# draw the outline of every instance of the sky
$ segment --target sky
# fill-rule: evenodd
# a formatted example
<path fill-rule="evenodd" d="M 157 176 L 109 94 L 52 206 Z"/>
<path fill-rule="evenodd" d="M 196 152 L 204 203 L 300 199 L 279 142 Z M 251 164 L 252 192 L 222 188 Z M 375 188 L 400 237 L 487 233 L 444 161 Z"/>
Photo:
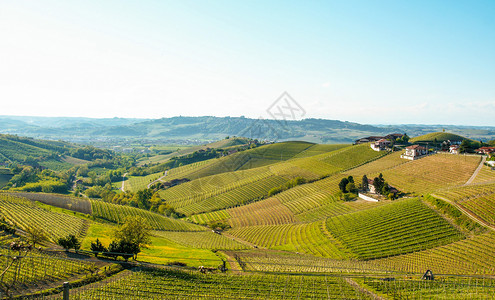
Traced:
<path fill-rule="evenodd" d="M 0 115 L 114 117 L 155 118 L 178 116 L 238 116 L 271 118 L 270 108 L 285 91 L 304 112 L 294 118 L 322 118 L 373 124 L 441 124 L 495 126 L 495 0 L 363 1 L 354 0 L 330 1 L 203 0 L 157 1 L 99 1 L 1 0 L 0 5 Z"/>

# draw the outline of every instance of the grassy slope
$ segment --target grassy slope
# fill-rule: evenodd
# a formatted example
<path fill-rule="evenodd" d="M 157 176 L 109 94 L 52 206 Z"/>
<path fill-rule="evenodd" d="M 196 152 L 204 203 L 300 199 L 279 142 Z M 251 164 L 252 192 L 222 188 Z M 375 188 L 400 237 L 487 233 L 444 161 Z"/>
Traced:
<path fill-rule="evenodd" d="M 200 265 L 211 266 L 218 266 L 221 262 L 220 258 L 210 251 L 206 249 L 199 249 L 182 245 L 167 239 L 160 236 L 160 233 L 154 233 L 152 237 L 152 243 L 146 248 L 142 249 L 142 252 L 138 256 L 138 260 L 141 261 L 160 264 L 167 264 L 171 262 L 177 261 L 185 263 L 190 266 L 194 266 L 196 267 Z M 113 238 L 113 232 L 117 226 L 110 223 L 92 222 L 82 243 L 82 249 L 90 250 L 91 241 L 92 243 L 98 238 L 104 246 L 108 246 Z"/>

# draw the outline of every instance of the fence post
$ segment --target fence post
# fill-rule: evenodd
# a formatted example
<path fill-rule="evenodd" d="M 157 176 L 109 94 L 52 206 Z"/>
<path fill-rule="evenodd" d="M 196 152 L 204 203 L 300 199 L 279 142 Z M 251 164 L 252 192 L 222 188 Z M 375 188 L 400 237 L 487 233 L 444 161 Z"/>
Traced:
<path fill-rule="evenodd" d="M 69 300 L 69 282 L 64 282 L 63 285 L 63 300 Z"/>

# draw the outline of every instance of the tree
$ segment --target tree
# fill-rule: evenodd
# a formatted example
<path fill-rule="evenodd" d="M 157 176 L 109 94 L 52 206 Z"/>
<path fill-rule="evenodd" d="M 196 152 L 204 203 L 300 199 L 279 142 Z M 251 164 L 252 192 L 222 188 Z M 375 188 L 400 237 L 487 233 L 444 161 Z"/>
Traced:
<path fill-rule="evenodd" d="M 91 242 L 91 246 L 90 247 L 91 251 L 94 253 L 95 257 L 98 257 L 99 254 L 107 251 L 106 247 L 100 242 L 98 238 L 97 238 L 95 242 Z"/>
<path fill-rule="evenodd" d="M 373 181 L 373 185 L 375 189 L 376 193 L 381 193 L 384 182 L 382 174 L 381 173 L 379 177 L 375 177 Z"/>
<path fill-rule="evenodd" d="M 387 182 L 383 182 L 380 192 L 383 195 L 388 195 L 389 191 L 390 191 L 389 184 Z"/>
<path fill-rule="evenodd" d="M 365 175 L 363 175 L 362 180 L 362 189 L 363 191 L 367 191 L 369 189 L 369 185 L 367 176 Z"/>
<path fill-rule="evenodd" d="M 350 193 L 355 192 L 356 190 L 355 184 L 353 182 L 349 182 L 346 186 L 346 190 Z"/>
<path fill-rule="evenodd" d="M 148 224 L 145 219 L 139 216 L 127 216 L 124 223 L 120 226 L 117 229 L 114 233 L 115 238 L 117 239 L 118 243 L 123 242 L 132 244 L 134 246 L 132 254 L 134 255 L 134 259 L 136 259 L 139 252 L 148 245 L 151 244 L 151 228 Z"/>
<path fill-rule="evenodd" d="M 109 244 L 108 248 L 108 252 L 105 252 L 104 255 L 109 257 L 113 257 L 115 261 L 119 255 L 118 254 L 120 249 L 119 248 L 119 244 L 117 241 L 113 241 Z"/>
<path fill-rule="evenodd" d="M 10 299 L 11 295 L 11 291 L 16 285 L 21 277 L 20 275 L 23 270 L 23 262 L 28 253 L 33 249 L 32 246 L 20 241 L 13 241 L 8 246 L 9 250 L 15 252 L 11 255 L 5 256 L 4 263 L 2 263 L 3 268 L 0 273 L 0 292 L 2 292 Z"/>
<path fill-rule="evenodd" d="M 39 244 L 48 241 L 48 236 L 45 230 L 39 226 L 33 225 L 32 224 L 27 227 L 25 231 L 26 231 L 28 239 L 31 243 L 33 247 L 36 247 L 36 244 Z"/>
<path fill-rule="evenodd" d="M 466 139 L 462 141 L 459 147 L 459 149 L 460 153 L 464 153 L 468 152 L 471 148 L 471 143 L 467 140 Z"/>
<path fill-rule="evenodd" d="M 344 193 L 346 193 L 347 192 L 346 187 L 349 182 L 348 178 L 344 178 L 340 181 L 339 185 L 339 189 Z"/>
<path fill-rule="evenodd" d="M 348 178 L 347 178 L 350 183 L 354 183 L 354 181 L 353 176 L 348 176 Z"/>
<path fill-rule="evenodd" d="M 57 243 L 61 246 L 67 251 L 70 249 L 74 249 L 77 254 L 81 246 L 81 244 L 80 242 L 75 235 L 71 234 L 69 234 L 66 238 L 62 237 L 58 239 Z"/>

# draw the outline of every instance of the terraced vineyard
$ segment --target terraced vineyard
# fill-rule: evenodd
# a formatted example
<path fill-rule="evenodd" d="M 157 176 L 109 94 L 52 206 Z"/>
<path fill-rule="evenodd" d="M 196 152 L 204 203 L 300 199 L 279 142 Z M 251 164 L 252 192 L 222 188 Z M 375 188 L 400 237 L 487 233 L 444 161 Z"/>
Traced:
<path fill-rule="evenodd" d="M 484 184 L 465 186 L 454 189 L 443 191 L 436 193 L 440 196 L 449 200 L 456 202 L 482 220 L 491 225 L 495 225 L 495 184 Z"/>
<path fill-rule="evenodd" d="M 268 191 L 285 183 L 287 179 L 277 176 L 272 175 L 264 178 L 260 181 L 251 182 L 224 192 L 207 198 L 203 196 L 192 198 L 185 200 L 179 200 L 175 199 L 167 202 L 179 212 L 189 215 L 212 211 L 244 204 L 260 198 L 268 194 Z"/>
<path fill-rule="evenodd" d="M 69 234 L 73 234 L 80 237 L 84 232 L 86 227 L 85 221 L 79 218 L 70 215 L 53 212 L 38 206 L 29 200 L 7 194 L 0 193 L 0 216 L 3 216 L 10 223 L 24 230 L 30 226 L 34 226 L 42 228 L 46 231 L 49 237 L 52 241 L 56 241 L 58 238 L 67 236 Z"/>
<path fill-rule="evenodd" d="M 295 155 L 294 156 L 293 158 L 300 158 L 313 156 L 330 152 L 342 149 L 351 146 L 348 144 L 316 144 Z"/>
<path fill-rule="evenodd" d="M 186 200 L 196 198 L 202 200 L 234 189 L 250 183 L 258 181 L 273 175 L 267 168 L 258 168 L 253 170 L 240 171 L 236 172 L 230 172 L 204 177 L 169 188 L 160 192 L 161 197 L 173 203 L 179 203 Z"/>
<path fill-rule="evenodd" d="M 371 179 L 378 176 L 378 175 L 386 170 L 393 168 L 406 163 L 410 162 L 410 161 L 400 158 L 402 154 L 401 150 L 385 156 L 371 162 L 345 172 L 345 175 L 349 176 L 349 175 L 353 176 L 358 181 L 360 181 L 363 175 L 367 175 L 368 178 Z"/>
<path fill-rule="evenodd" d="M 483 166 L 482 168 L 475 179 L 474 179 L 473 183 L 480 183 L 495 182 L 495 170 L 492 170 L 491 167 L 487 166 Z"/>
<path fill-rule="evenodd" d="M 72 298 L 77 299 L 113 299 L 117 298 L 134 299 L 220 299 L 333 299 L 337 298 L 346 299 L 372 299 L 367 294 L 352 286 L 340 277 L 284 275 L 247 275 L 241 276 L 218 274 L 200 274 L 196 272 L 192 272 L 169 269 L 146 269 L 139 272 L 133 272 L 130 276 L 123 277 L 91 290 L 74 292 Z"/>
<path fill-rule="evenodd" d="M 227 211 L 228 210 L 218 210 L 220 211 L 216 211 L 205 213 L 193 215 L 187 218 L 188 219 L 193 222 L 199 224 L 207 224 L 214 221 L 222 221 L 227 219 L 231 217 Z"/>
<path fill-rule="evenodd" d="M 395 270 L 399 272 L 418 273 L 424 272 L 426 269 L 435 270 L 435 272 L 445 274 L 461 274 L 470 275 L 495 274 L 495 257 L 493 254 L 493 246 L 495 243 L 495 233 L 491 231 L 486 233 L 465 239 L 446 245 L 404 255 L 375 260 L 376 265 L 381 265 L 383 269 Z"/>
<path fill-rule="evenodd" d="M 410 192 L 423 193 L 431 192 L 440 189 L 464 184 L 472 175 L 478 166 L 480 161 L 480 156 L 470 156 L 443 154 L 436 154 L 421 159 L 402 164 L 396 167 L 382 172 L 385 179 L 392 185 L 398 188 L 402 191 Z"/>
<path fill-rule="evenodd" d="M 280 203 L 278 199 L 272 197 L 265 200 L 257 202 L 251 204 L 230 209 L 227 210 L 230 217 L 229 223 L 232 227 L 236 227 L 260 225 L 270 225 L 287 224 L 295 222 L 294 214 L 285 206 Z"/>
<path fill-rule="evenodd" d="M 28 267 L 23 267 L 17 275 L 17 282 L 16 287 L 22 289 L 29 285 L 35 285 L 42 281 L 48 282 L 51 281 L 58 281 L 69 278 L 73 276 L 88 273 L 90 269 L 96 269 L 94 263 L 72 259 L 64 258 L 50 254 L 36 251 L 31 251 L 28 256 L 23 258 L 22 264 Z M 6 266 L 6 256 L 13 253 L 5 249 L 0 249 L 0 266 Z M 9 268 L 4 279 L 4 283 L 11 284 L 14 274 L 13 270 Z"/>
<path fill-rule="evenodd" d="M 327 234 L 323 221 L 304 224 L 294 224 L 276 225 L 244 227 L 239 229 L 234 229 L 228 232 L 235 236 L 259 246 L 274 249 L 285 250 L 310 254 L 323 257 L 327 257 L 339 259 L 349 257 L 348 251 L 343 248 L 340 243 Z"/>
<path fill-rule="evenodd" d="M 137 208 L 109 203 L 97 200 L 90 200 L 92 205 L 93 216 L 116 223 L 121 223 L 125 220 L 126 216 L 133 216 L 137 215 L 142 217 L 147 220 L 150 226 L 154 229 L 168 231 L 204 231 L 206 228 L 183 221 L 166 217 L 159 214 Z"/>
<path fill-rule="evenodd" d="M 387 154 L 387 152 L 379 152 L 372 150 L 368 144 L 364 144 L 360 145 L 355 145 L 351 147 L 344 148 L 341 150 L 335 151 L 328 154 L 319 155 L 314 157 L 320 160 L 325 163 L 332 165 L 342 170 L 353 168 L 368 162 L 372 161 L 381 157 Z"/>
<path fill-rule="evenodd" d="M 492 299 L 495 292 L 495 280 L 488 278 L 454 277 L 442 277 L 432 281 L 418 280 L 420 279 L 413 280 L 401 278 L 392 282 L 381 280 L 378 278 L 366 278 L 359 280 L 366 286 L 377 292 L 382 293 L 390 297 L 401 299 Z"/>
<path fill-rule="evenodd" d="M 238 250 L 247 249 L 248 247 L 240 243 L 228 238 L 221 234 L 213 233 L 212 231 L 192 232 L 167 232 L 162 231 L 158 232 L 155 232 L 156 235 L 167 239 L 183 245 L 195 248 L 209 249 L 224 250 L 224 249 L 231 250 Z"/>
<path fill-rule="evenodd" d="M 373 259 L 423 250 L 455 242 L 463 238 L 462 234 L 445 220 L 426 206 L 418 199 L 408 199 L 372 209 L 329 218 L 326 224 L 331 234 L 361 259 Z"/>
<path fill-rule="evenodd" d="M 16 192 L 11 195 L 22 197 L 28 199 L 32 201 L 38 201 L 45 204 L 66 209 L 79 212 L 86 214 L 91 214 L 91 204 L 89 200 L 84 198 L 78 198 L 65 195 L 52 194 L 46 193 L 36 193 L 20 192 Z"/>
<path fill-rule="evenodd" d="M 145 176 L 135 176 L 129 177 L 129 179 L 125 181 L 124 187 L 125 191 L 137 192 L 137 191 L 141 190 L 146 189 L 149 184 L 155 180 L 163 176 L 165 172 L 158 172 L 160 173 L 156 173 Z"/>

